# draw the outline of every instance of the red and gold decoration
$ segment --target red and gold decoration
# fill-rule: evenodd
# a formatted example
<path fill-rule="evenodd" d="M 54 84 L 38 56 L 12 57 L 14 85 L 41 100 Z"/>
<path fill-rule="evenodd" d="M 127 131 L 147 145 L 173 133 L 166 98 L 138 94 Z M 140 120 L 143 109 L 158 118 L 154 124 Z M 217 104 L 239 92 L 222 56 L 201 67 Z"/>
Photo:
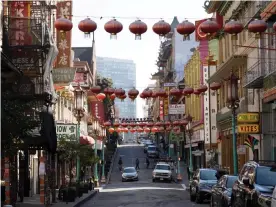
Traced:
<path fill-rule="evenodd" d="M 54 25 L 56 29 L 62 33 L 64 33 L 68 32 L 72 30 L 73 26 L 72 22 L 69 19 L 62 17 L 60 18 L 59 18 L 56 20 Z"/>
<path fill-rule="evenodd" d="M 123 26 L 119 21 L 118 22 L 115 18 L 107 22 L 104 26 L 105 31 L 109 33 L 110 33 L 110 39 L 117 39 L 117 34 L 121 32 L 123 30 Z"/>
<path fill-rule="evenodd" d="M 190 40 L 190 34 L 192 34 L 195 30 L 195 25 L 187 20 L 184 20 L 183 22 L 177 25 L 177 32 L 182 35 L 183 35 L 183 39 L 184 41 L 186 40 Z"/>
<path fill-rule="evenodd" d="M 216 21 L 211 19 L 207 19 L 207 20 L 201 23 L 200 25 L 200 29 L 203 33 L 207 34 L 207 37 L 210 37 L 219 31 L 219 25 Z"/>
<path fill-rule="evenodd" d="M 133 101 L 136 99 L 139 94 L 139 91 L 136 89 L 134 88 L 128 91 L 128 97 Z"/>
<path fill-rule="evenodd" d="M 147 30 L 147 25 L 143 22 L 141 20 L 138 20 L 134 21 L 134 22 L 130 24 L 129 29 L 131 33 L 135 34 L 135 40 L 141 40 L 141 35 L 145 33 Z"/>
<path fill-rule="evenodd" d="M 152 28 L 155 33 L 159 35 L 159 37 L 163 37 L 171 31 L 171 27 L 169 23 L 168 23 L 163 20 L 161 20 L 159 21 L 153 25 L 153 28 Z"/>
<path fill-rule="evenodd" d="M 90 37 L 90 33 L 92 33 L 97 29 L 97 25 L 94 21 L 89 18 L 87 18 L 81 21 L 80 22 L 78 25 L 79 30 L 83 32 L 84 32 L 85 37 Z"/>

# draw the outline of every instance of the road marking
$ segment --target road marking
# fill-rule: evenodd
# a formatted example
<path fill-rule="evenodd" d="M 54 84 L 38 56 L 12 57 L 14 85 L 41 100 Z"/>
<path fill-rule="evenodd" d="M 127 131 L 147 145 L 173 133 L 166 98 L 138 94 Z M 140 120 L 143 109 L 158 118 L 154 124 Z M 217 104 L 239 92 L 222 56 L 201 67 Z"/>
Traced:
<path fill-rule="evenodd" d="M 185 184 L 181 184 L 182 187 L 185 191 L 187 188 Z"/>

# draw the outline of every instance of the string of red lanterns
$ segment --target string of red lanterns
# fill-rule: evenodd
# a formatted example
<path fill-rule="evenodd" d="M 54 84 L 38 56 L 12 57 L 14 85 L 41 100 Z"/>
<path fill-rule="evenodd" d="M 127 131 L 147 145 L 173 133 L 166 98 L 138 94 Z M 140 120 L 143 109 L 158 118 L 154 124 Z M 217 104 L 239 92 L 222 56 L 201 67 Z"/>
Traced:
<path fill-rule="evenodd" d="M 107 33 L 110 33 L 110 39 L 116 39 L 118 34 L 123 30 L 123 24 L 114 18 L 104 24 L 104 28 Z M 217 21 L 211 18 L 212 19 L 208 19 L 200 24 L 200 28 L 203 33 L 207 34 L 207 37 L 211 37 L 215 34 L 220 30 L 220 26 Z M 141 40 L 141 35 L 148 31 L 147 24 L 139 19 L 129 24 L 129 31 L 135 35 L 135 40 Z M 258 19 L 254 19 L 249 23 L 247 28 L 249 32 L 255 33 L 257 39 L 258 37 L 267 30 L 268 24 L 263 20 Z M 237 35 L 245 29 L 241 23 L 232 19 L 224 25 L 223 31 L 232 35 L 232 39 L 235 40 L 237 39 Z M 185 20 L 177 25 L 176 29 L 179 34 L 183 35 L 183 40 L 190 40 L 189 36 L 196 30 L 195 25 L 187 20 Z M 90 19 L 91 18 L 87 18 L 79 22 L 78 27 L 80 31 L 84 32 L 85 36 L 89 36 L 91 32 L 92 34 L 97 28 L 97 23 Z M 166 35 L 171 31 L 171 27 L 169 23 L 165 22 L 164 20 L 160 20 L 154 24 L 152 28 L 153 32 L 162 37 Z M 55 22 L 55 28 L 63 33 L 70 31 L 73 27 L 72 23 L 69 19 L 63 18 L 58 18 Z M 274 23 L 273 28 L 276 33 L 276 23 Z"/>

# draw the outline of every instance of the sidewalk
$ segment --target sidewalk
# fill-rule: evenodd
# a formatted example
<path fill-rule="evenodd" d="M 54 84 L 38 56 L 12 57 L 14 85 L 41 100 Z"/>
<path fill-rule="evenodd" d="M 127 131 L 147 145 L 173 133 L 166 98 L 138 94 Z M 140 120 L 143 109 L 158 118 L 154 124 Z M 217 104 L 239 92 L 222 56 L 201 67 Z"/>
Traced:
<path fill-rule="evenodd" d="M 66 202 L 59 201 L 57 198 L 57 202 L 53 204 L 51 204 L 51 207 L 76 207 L 80 206 L 90 199 L 94 197 L 99 191 L 100 190 L 96 189 L 92 191 L 88 191 L 90 192 L 86 194 L 83 194 L 83 196 L 79 198 L 78 196 L 75 201 L 76 202 L 68 202 L 68 204 L 66 204 Z M 25 197 L 23 203 L 17 203 L 16 206 L 19 207 L 42 207 L 46 206 L 44 204 L 40 204 L 39 196 L 38 194 L 31 197 Z"/>

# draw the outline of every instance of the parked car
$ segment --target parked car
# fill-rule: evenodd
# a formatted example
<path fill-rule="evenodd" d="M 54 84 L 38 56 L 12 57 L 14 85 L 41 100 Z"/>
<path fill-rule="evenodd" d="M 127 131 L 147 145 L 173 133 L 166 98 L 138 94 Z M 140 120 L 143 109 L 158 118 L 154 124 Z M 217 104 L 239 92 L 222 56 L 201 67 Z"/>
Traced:
<path fill-rule="evenodd" d="M 156 180 L 160 180 L 161 181 L 166 180 L 171 182 L 173 180 L 172 178 L 172 174 L 171 167 L 168 163 L 162 162 L 160 162 L 156 164 L 155 168 L 152 173 L 152 181 L 155 182 Z"/>
<path fill-rule="evenodd" d="M 148 146 L 153 145 L 153 143 L 149 141 L 148 141 L 144 143 L 144 153 L 147 153 L 148 147 Z"/>
<path fill-rule="evenodd" d="M 190 194 L 190 199 L 191 201 L 195 201 L 197 203 L 201 203 L 206 199 L 210 199 L 211 195 L 211 191 L 213 186 L 217 183 L 217 179 L 216 174 L 217 176 L 217 170 L 208 168 L 201 168 L 197 170 L 196 170 L 193 176 L 192 175 L 192 180 L 190 183 L 190 190 L 189 188 Z"/>
<path fill-rule="evenodd" d="M 275 185 L 274 190 L 272 196 L 272 198 L 271 207 L 276 207 L 276 187 Z"/>
<path fill-rule="evenodd" d="M 210 206 L 213 207 L 213 206 L 228 207 L 230 206 L 231 202 L 232 187 L 234 183 L 238 178 L 237 176 L 229 175 L 223 175 L 213 187 L 212 186 L 211 197 Z"/>
<path fill-rule="evenodd" d="M 122 182 L 127 181 L 137 181 L 139 180 L 138 175 L 138 173 L 134 167 L 127 167 L 123 169 L 122 178 Z"/>
<path fill-rule="evenodd" d="M 244 165 L 239 174 L 238 179 L 234 184 L 232 189 L 232 193 L 231 202 L 232 206 L 243 206 L 247 207 L 262 206 L 271 206 L 272 194 L 276 184 L 276 163 L 274 162 L 262 161 L 258 162 L 250 161 Z"/>
<path fill-rule="evenodd" d="M 158 148 L 154 145 L 149 145 L 147 149 L 147 156 L 150 158 L 159 158 L 159 152 Z"/>

